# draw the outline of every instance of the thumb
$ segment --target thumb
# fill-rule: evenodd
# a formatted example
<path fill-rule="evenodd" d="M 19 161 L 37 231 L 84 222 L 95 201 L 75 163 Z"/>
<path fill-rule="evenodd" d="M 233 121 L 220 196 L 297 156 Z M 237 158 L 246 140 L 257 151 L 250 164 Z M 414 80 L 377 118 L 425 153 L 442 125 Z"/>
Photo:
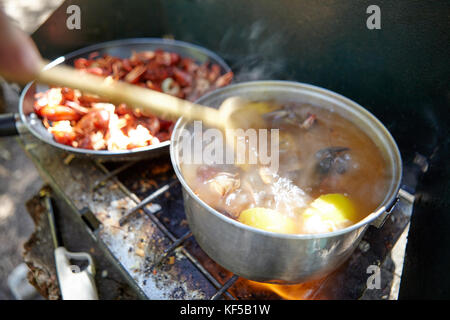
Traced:
<path fill-rule="evenodd" d="M 12 23 L 7 15 L 0 9 L 0 75 L 6 79 L 14 82 L 25 83 L 33 80 L 40 70 L 41 66 L 41 57 L 36 46 L 30 37 Z"/>

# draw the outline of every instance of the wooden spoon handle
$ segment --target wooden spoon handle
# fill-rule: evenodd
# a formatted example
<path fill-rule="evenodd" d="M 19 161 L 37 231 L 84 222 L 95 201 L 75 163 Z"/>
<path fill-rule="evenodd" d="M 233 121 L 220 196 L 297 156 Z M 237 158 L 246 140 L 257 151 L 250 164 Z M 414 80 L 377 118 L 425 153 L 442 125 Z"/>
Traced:
<path fill-rule="evenodd" d="M 207 125 L 222 128 L 224 127 L 224 122 L 221 118 L 218 110 L 209 107 L 203 106 L 163 93 L 133 85 L 120 81 L 115 81 L 110 78 L 105 78 L 87 73 L 65 65 L 57 65 L 50 68 L 45 68 L 39 74 L 36 81 L 44 84 L 61 86 L 73 88 L 101 96 L 114 103 L 125 103 L 134 109 L 138 109 L 146 113 L 150 113 L 159 116 L 164 119 L 175 120 L 182 116 L 192 120 L 201 120 Z"/>

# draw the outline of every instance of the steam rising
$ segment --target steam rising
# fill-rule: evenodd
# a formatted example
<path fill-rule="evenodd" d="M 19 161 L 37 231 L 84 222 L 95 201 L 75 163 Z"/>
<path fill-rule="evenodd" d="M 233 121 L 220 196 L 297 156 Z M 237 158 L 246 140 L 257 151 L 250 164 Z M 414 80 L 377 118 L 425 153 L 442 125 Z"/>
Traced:
<path fill-rule="evenodd" d="M 231 24 L 222 39 L 219 46 L 221 52 L 231 52 L 230 56 L 225 56 L 226 60 L 231 61 L 231 67 L 235 73 L 234 81 L 237 82 L 256 80 L 279 79 L 281 73 L 285 68 L 285 62 L 279 57 L 283 57 L 282 51 L 286 41 L 282 35 L 275 33 L 267 28 L 262 21 L 256 21 L 250 25 L 247 29 L 238 29 Z M 245 44 L 235 49 L 235 43 Z"/>

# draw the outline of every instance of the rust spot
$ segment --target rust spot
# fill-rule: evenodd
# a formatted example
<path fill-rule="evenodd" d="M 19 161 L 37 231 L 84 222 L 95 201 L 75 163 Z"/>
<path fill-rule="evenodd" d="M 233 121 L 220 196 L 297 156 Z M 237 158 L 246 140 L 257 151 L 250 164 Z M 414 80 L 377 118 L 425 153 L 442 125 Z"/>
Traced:
<path fill-rule="evenodd" d="M 165 164 L 157 165 L 159 166 L 154 166 L 151 171 L 152 176 L 153 175 L 156 175 L 167 172 L 171 168 L 170 164 L 166 163 Z"/>

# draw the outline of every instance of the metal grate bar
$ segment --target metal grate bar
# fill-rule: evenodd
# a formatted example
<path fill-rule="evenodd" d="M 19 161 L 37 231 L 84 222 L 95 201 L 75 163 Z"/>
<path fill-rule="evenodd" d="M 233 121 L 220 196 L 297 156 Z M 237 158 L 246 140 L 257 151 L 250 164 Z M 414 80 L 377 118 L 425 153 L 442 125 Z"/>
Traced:
<path fill-rule="evenodd" d="M 185 241 L 190 237 L 192 236 L 192 232 L 188 231 L 187 233 L 183 235 L 183 236 L 172 243 L 172 245 L 164 250 L 164 254 L 159 258 L 157 260 L 154 264 L 155 267 L 159 266 L 170 254 L 172 252 L 178 247 Z"/>
<path fill-rule="evenodd" d="M 188 252 L 186 248 L 182 247 L 181 246 L 180 250 L 201 272 L 216 288 L 220 288 L 221 284 L 207 271 L 199 261 Z M 146 213 L 149 217 L 161 230 L 164 234 L 170 238 L 174 243 L 177 239 L 160 221 L 156 216 L 144 207 L 142 210 Z M 231 299 L 236 300 L 230 293 L 226 292 L 226 296 Z M 126 190 L 128 189 L 124 186 L 123 186 Z M 132 194 L 130 191 L 130 196 Z"/>
<path fill-rule="evenodd" d="M 170 253 L 172 251 L 179 246 L 190 237 L 192 236 L 192 232 L 190 231 L 189 231 L 180 238 L 173 243 L 171 247 L 167 248 L 164 252 L 166 254 Z"/>
<path fill-rule="evenodd" d="M 167 191 L 173 186 L 178 183 L 178 180 L 173 180 L 173 181 L 167 184 L 155 191 L 147 197 L 141 201 L 138 205 L 126 212 L 124 216 L 119 220 L 119 225 L 122 226 L 126 223 L 132 218 L 134 217 L 134 214 L 155 199 L 160 196 Z"/>
<path fill-rule="evenodd" d="M 205 269 L 201 263 L 193 256 L 189 253 L 185 247 L 181 247 L 180 249 L 183 254 L 191 261 L 202 274 L 220 291 L 223 287 L 212 275 L 209 271 Z M 173 243 L 174 243 L 178 240 L 176 236 L 170 232 L 156 216 L 145 207 L 141 208 L 144 212 Z M 122 183 L 118 179 L 116 182 L 122 192 L 128 196 L 137 204 L 141 202 L 139 198 L 132 192 Z M 108 175 L 109 171 L 101 162 L 94 161 L 95 165 L 101 170 Z M 232 300 L 236 300 L 236 298 L 226 291 L 220 293 Z M 218 295 L 217 291 L 213 296 Z"/>
<path fill-rule="evenodd" d="M 221 297 L 223 293 L 229 289 L 236 281 L 239 277 L 238 275 L 234 275 L 215 293 L 211 298 L 211 300 L 217 300 Z"/>
<path fill-rule="evenodd" d="M 111 171 L 102 178 L 95 182 L 95 184 L 90 188 L 91 192 L 97 190 L 98 188 L 103 186 L 107 180 L 111 179 L 112 177 L 116 176 L 123 171 L 134 165 L 134 164 L 138 162 L 139 161 L 131 161 L 119 167 L 112 171 Z"/>

